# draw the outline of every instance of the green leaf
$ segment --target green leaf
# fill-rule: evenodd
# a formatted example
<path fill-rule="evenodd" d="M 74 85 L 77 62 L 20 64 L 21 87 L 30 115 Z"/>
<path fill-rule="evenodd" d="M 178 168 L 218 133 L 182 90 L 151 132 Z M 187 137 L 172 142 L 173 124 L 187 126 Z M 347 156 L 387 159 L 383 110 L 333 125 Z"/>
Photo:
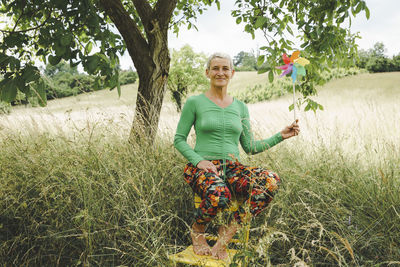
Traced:
<path fill-rule="evenodd" d="M 242 18 L 240 17 L 239 16 L 236 20 L 236 24 L 240 24 L 242 22 Z"/>
<path fill-rule="evenodd" d="M 29 83 L 29 82 L 38 80 L 40 77 L 39 71 L 36 66 L 28 65 L 23 71 L 23 73 L 21 78 L 23 79 L 24 83 Z"/>
<path fill-rule="evenodd" d="M 359 2 L 356 8 L 355 9 L 354 13 L 357 14 L 361 11 L 362 6 L 362 2 Z"/>
<path fill-rule="evenodd" d="M 85 54 L 89 54 L 92 50 L 93 46 L 93 43 L 92 42 L 88 42 L 86 46 L 85 47 Z"/>
<path fill-rule="evenodd" d="M 257 65 L 260 66 L 264 63 L 265 59 L 265 55 L 260 55 L 257 60 Z"/>
<path fill-rule="evenodd" d="M 4 38 L 4 44 L 6 44 L 8 48 L 16 47 L 14 46 L 18 47 L 22 46 L 23 40 L 24 39 L 22 35 L 17 33 L 17 34 L 14 33 L 9 35 Z"/>
<path fill-rule="evenodd" d="M 61 57 L 57 56 L 50 55 L 48 58 L 49 63 L 54 66 L 58 64 L 61 60 Z"/>
<path fill-rule="evenodd" d="M 286 28 L 289 33 L 293 36 L 294 36 L 294 34 L 290 26 L 287 26 Z"/>
<path fill-rule="evenodd" d="M 65 34 L 60 38 L 60 42 L 62 46 L 68 46 L 72 40 L 72 36 L 69 34 Z"/>
<path fill-rule="evenodd" d="M 87 63 L 86 65 L 88 73 L 93 74 L 96 70 L 98 67 L 99 61 L 100 63 L 100 58 L 98 56 L 94 55 L 93 56 L 89 56 L 87 59 Z"/>
<path fill-rule="evenodd" d="M 35 91 L 39 104 L 39 105 L 43 107 L 46 106 L 47 102 L 47 98 L 46 94 L 45 85 L 43 81 L 44 80 L 40 80 L 39 82 L 35 84 L 32 89 Z"/>
<path fill-rule="evenodd" d="M 0 83 L 1 97 L 1 101 L 8 103 L 9 103 L 15 100 L 17 93 L 17 87 L 14 80 L 12 79 L 5 79 Z"/>
<path fill-rule="evenodd" d="M 369 19 L 370 17 L 370 12 L 368 8 L 369 7 L 365 7 L 366 18 Z"/>
<path fill-rule="evenodd" d="M 5 68 L 5 66 L 7 66 L 9 62 L 9 56 L 5 55 L 7 54 L 1 53 L 0 54 L 0 67 Z"/>
<path fill-rule="evenodd" d="M 55 51 L 56 55 L 57 56 L 61 57 L 62 56 L 66 53 L 66 49 L 67 50 L 65 46 L 61 45 L 59 42 L 56 42 L 53 47 L 54 51 Z"/>
<path fill-rule="evenodd" d="M 265 67 L 263 68 L 259 68 L 257 73 L 260 74 L 264 73 L 270 70 L 270 68 L 269 67 Z"/>
<path fill-rule="evenodd" d="M 121 95 L 121 88 L 119 78 L 117 84 L 117 90 L 119 98 Z"/>
<path fill-rule="evenodd" d="M 270 72 L 269 70 L 268 76 L 269 82 L 272 83 L 274 79 L 274 74 L 272 70 Z"/>
<path fill-rule="evenodd" d="M 262 16 L 258 16 L 260 17 L 257 17 L 257 19 L 254 25 L 255 28 L 261 28 L 268 20 L 268 18 Z"/>
<path fill-rule="evenodd" d="M 14 57 L 9 57 L 9 65 L 11 70 L 14 71 L 18 71 L 20 67 L 20 63 L 19 59 L 18 59 Z"/>

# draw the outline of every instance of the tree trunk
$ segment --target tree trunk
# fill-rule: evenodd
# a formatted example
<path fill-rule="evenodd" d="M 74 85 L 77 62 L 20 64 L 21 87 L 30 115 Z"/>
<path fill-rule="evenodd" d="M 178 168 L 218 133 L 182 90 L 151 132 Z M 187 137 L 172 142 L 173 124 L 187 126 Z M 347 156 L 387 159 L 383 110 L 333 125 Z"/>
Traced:
<path fill-rule="evenodd" d="M 136 137 L 144 138 L 145 137 L 152 142 L 157 134 L 158 126 L 162 104 L 167 87 L 167 83 L 170 64 L 170 58 L 168 44 L 167 29 L 161 29 L 159 23 L 155 18 L 151 22 L 151 29 L 147 33 L 149 41 L 149 51 L 151 59 L 151 66 L 137 66 L 137 70 L 139 78 L 139 85 L 136 103 L 135 117 L 133 123 L 130 136 L 130 140 Z"/>
<path fill-rule="evenodd" d="M 177 3 L 177 0 L 158 0 L 153 8 L 147 0 L 132 0 L 138 14 L 142 23 L 142 28 L 132 19 L 120 0 L 100 0 L 100 3 L 106 13 L 114 23 L 123 37 L 128 51 L 131 57 L 139 76 L 139 84 L 134 121 L 131 129 L 130 140 L 146 137 L 149 142 L 153 141 L 156 137 L 162 104 L 166 89 L 169 70 L 170 58 L 168 47 L 168 26 Z"/>
<path fill-rule="evenodd" d="M 150 72 L 143 75 L 138 68 L 139 80 L 139 84 L 136 105 L 135 115 L 130 135 L 130 139 L 141 138 L 146 137 L 153 141 L 157 133 L 161 110 L 166 88 L 169 69 L 169 64 L 170 60 L 169 56 L 168 49 L 163 49 L 164 51 L 163 55 L 155 58 L 159 62 L 154 62 L 155 67 Z"/>

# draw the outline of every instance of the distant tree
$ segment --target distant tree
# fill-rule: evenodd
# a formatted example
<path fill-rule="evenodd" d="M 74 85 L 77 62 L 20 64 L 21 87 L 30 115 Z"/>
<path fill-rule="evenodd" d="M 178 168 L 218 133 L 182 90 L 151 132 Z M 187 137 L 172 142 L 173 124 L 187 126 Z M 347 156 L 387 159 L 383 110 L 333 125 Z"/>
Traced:
<path fill-rule="evenodd" d="M 383 43 L 384 42 L 378 42 L 376 43 L 375 43 L 373 48 L 370 51 L 370 55 L 373 57 L 381 58 L 385 58 L 386 57 L 385 55 L 386 49 Z"/>
<path fill-rule="evenodd" d="M 247 52 L 241 51 L 233 58 L 233 62 L 236 70 L 239 71 L 251 71 L 258 70 L 257 62 L 257 58 L 254 54 L 253 52 Z"/>
<path fill-rule="evenodd" d="M 358 58 L 356 62 L 356 66 L 360 68 L 366 69 L 367 64 L 371 56 L 369 52 L 370 51 L 362 50 L 364 49 L 360 50 L 358 54 Z"/>
<path fill-rule="evenodd" d="M 393 63 L 393 71 L 400 71 L 400 52 L 398 55 L 394 55 L 392 59 Z"/>
<path fill-rule="evenodd" d="M 121 71 L 120 76 L 120 84 L 122 85 L 135 83 L 138 77 L 137 72 L 136 72 L 131 69 L 127 70 L 125 70 Z"/>
<path fill-rule="evenodd" d="M 194 91 L 207 85 L 208 81 L 205 75 L 205 67 L 207 59 L 206 55 L 202 53 L 195 53 L 189 45 L 185 45 L 179 50 L 173 49 L 171 53 L 171 63 L 169 76 L 168 81 L 168 88 L 170 91 L 174 102 L 176 103 L 178 111 L 180 112 L 183 100 L 188 92 Z"/>
<path fill-rule="evenodd" d="M 362 50 L 359 53 L 359 57 L 356 65 L 361 68 L 364 68 L 371 72 L 383 72 L 400 71 L 400 62 L 399 56 L 393 56 L 392 59 L 385 55 L 386 49 L 382 42 L 375 43 L 373 48 L 369 49 L 368 51 Z"/>
<path fill-rule="evenodd" d="M 54 77 L 57 73 L 64 72 L 74 75 L 78 74 L 77 66 L 73 66 L 71 67 L 69 63 L 68 64 L 65 60 L 61 60 L 58 64 L 54 65 L 48 64 L 47 63 L 44 70 L 44 74 L 49 77 Z"/>
<path fill-rule="evenodd" d="M 371 72 L 386 72 L 391 71 L 391 60 L 384 56 L 384 57 L 371 56 L 366 65 L 367 70 Z"/>

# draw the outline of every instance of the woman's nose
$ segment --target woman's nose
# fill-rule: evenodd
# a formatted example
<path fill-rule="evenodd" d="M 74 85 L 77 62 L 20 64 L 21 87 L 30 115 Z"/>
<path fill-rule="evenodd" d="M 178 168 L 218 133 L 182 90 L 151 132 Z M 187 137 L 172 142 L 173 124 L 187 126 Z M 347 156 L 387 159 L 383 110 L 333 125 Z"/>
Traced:
<path fill-rule="evenodd" d="M 224 73 L 223 69 L 218 69 L 217 71 L 217 75 L 223 75 Z"/>

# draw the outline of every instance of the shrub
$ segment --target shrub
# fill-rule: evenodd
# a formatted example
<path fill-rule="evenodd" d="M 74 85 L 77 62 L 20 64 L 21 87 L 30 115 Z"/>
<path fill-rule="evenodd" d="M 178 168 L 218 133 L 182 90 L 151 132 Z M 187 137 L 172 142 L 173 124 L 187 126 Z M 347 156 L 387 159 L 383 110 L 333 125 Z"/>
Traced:
<path fill-rule="evenodd" d="M 137 73 L 132 70 L 124 70 L 126 71 L 121 71 L 120 74 L 119 78 L 120 80 L 120 84 L 122 85 L 135 83 L 138 78 L 138 77 Z"/>
<path fill-rule="evenodd" d="M 241 90 L 233 92 L 233 96 L 238 99 L 246 103 L 256 103 L 262 101 L 268 100 L 275 97 L 279 97 L 288 93 L 291 92 L 293 87 L 291 78 L 285 77 L 281 79 L 276 79 L 271 83 L 262 84 L 264 85 L 259 84 L 252 87 L 248 87 L 244 90 Z M 342 68 L 337 68 L 322 72 L 322 75 L 326 83 L 332 79 L 336 79 L 347 76 L 351 75 L 355 75 L 363 71 L 361 69 L 355 68 L 346 69 Z M 299 86 L 297 83 L 295 87 Z"/>

